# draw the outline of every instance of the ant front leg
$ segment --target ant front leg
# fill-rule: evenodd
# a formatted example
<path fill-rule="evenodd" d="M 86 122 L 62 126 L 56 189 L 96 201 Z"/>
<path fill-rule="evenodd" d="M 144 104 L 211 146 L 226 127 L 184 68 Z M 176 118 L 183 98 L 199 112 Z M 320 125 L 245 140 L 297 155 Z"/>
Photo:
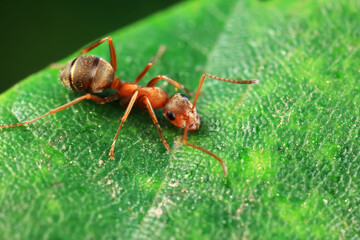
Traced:
<path fill-rule="evenodd" d="M 106 37 L 102 39 L 101 39 L 98 41 L 85 48 L 81 51 L 80 55 L 87 53 L 104 42 L 107 41 L 109 45 L 109 48 L 111 60 L 111 64 L 115 74 L 116 72 L 117 64 L 115 50 L 111 37 Z"/>
<path fill-rule="evenodd" d="M 161 130 L 160 124 L 159 124 L 155 113 L 147 96 L 144 96 L 143 98 L 143 102 L 146 106 L 153 121 L 153 122 L 156 126 L 160 136 L 160 138 L 162 141 L 164 145 L 168 152 L 170 151 L 169 145 L 167 143 L 162 135 Z"/>
<path fill-rule="evenodd" d="M 163 55 L 166 50 L 166 47 L 161 45 L 156 55 L 155 56 L 147 65 L 141 72 L 137 77 L 134 82 L 134 84 L 136 84 L 142 79 L 152 66 L 154 62 L 155 62 Z"/>
<path fill-rule="evenodd" d="M 84 100 L 91 100 L 100 104 L 103 104 L 119 99 L 119 97 L 117 93 L 114 94 L 109 96 L 110 97 L 102 98 L 91 94 L 87 94 L 81 97 L 75 99 L 57 108 L 51 110 L 45 114 L 41 116 L 31 120 L 24 122 L 15 124 L 5 125 L 0 126 L 0 130 L 2 130 L 2 128 L 7 128 L 16 127 L 28 124 L 38 120 L 48 115 L 57 113 L 57 112 L 61 111 L 78 103 Z"/>

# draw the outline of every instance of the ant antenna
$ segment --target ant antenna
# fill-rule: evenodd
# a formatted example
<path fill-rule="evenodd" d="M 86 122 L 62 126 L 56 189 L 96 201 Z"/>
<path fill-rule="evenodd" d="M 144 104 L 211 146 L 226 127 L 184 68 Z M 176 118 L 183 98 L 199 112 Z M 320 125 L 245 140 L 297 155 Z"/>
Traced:
<path fill-rule="evenodd" d="M 252 80 L 234 80 L 225 78 L 221 78 L 210 74 L 203 74 L 200 80 L 193 105 L 192 110 L 193 111 L 195 107 L 200 91 L 201 88 L 205 78 L 207 76 L 214 79 L 221 81 L 233 83 L 238 84 L 255 84 L 259 82 L 260 81 L 256 79 Z"/>
<path fill-rule="evenodd" d="M 227 175 L 227 168 L 225 164 L 222 160 L 222 159 L 217 156 L 211 152 L 201 147 L 187 142 L 187 137 L 188 129 L 189 125 L 188 124 L 185 126 L 183 138 L 183 142 L 184 144 L 202 151 L 216 159 L 221 165 L 223 170 L 224 177 L 228 176 Z"/>
<path fill-rule="evenodd" d="M 255 84 L 259 82 L 260 81 L 255 79 L 253 80 L 234 80 L 225 78 L 221 78 L 210 74 L 203 74 L 200 80 L 198 88 L 196 93 L 194 102 L 191 111 L 194 112 L 195 107 L 201 88 L 205 78 L 207 76 L 214 79 L 221 81 L 233 83 L 238 84 Z M 226 177 L 227 175 L 227 168 L 225 164 L 222 160 L 222 159 L 217 156 L 211 152 L 201 147 L 187 142 L 187 136 L 189 124 L 187 123 L 184 130 L 183 141 L 183 143 L 189 146 L 197 149 L 200 150 L 216 159 L 220 164 L 222 167 L 224 176 Z"/>

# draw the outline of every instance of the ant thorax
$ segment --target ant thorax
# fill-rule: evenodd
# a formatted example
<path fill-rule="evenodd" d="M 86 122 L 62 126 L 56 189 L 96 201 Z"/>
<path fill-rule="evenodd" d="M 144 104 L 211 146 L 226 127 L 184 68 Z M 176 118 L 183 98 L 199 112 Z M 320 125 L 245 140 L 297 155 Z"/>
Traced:
<path fill-rule="evenodd" d="M 184 128 L 188 125 L 188 130 L 193 131 L 199 129 L 200 125 L 200 120 L 195 108 L 192 110 L 193 106 L 186 95 L 178 93 L 170 97 L 164 108 L 164 116 L 172 123 L 177 127 Z"/>

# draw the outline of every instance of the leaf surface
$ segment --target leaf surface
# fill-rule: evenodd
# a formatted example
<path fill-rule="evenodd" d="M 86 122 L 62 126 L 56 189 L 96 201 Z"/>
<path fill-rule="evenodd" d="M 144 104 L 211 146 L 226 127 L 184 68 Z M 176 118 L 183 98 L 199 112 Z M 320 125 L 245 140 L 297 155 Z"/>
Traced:
<path fill-rule="evenodd" d="M 358 238 L 359 227 L 359 96 L 360 30 L 358 26 L 360 6 L 357 1 L 257 1 L 220 1 L 187 2 L 112 34 L 118 58 L 118 75 L 123 80 L 132 81 L 154 55 L 160 45 L 167 45 L 167 51 L 139 84 L 145 85 L 153 76 L 164 74 L 182 83 L 194 92 L 203 72 L 234 79 L 260 79 L 260 83 L 254 86 L 234 85 L 209 79 L 205 80 L 197 106 L 202 121 L 200 131 L 189 134 L 189 142 L 203 146 L 221 157 L 228 164 L 229 176 L 224 179 L 219 165 L 215 160 L 201 152 L 181 144 L 182 131 L 174 127 L 163 118 L 161 111 L 156 112 L 165 137 L 173 151 L 167 154 L 147 111 L 134 109 L 123 127 L 115 151 L 115 161 L 108 160 L 108 152 L 124 111 L 117 103 L 102 105 L 90 102 L 82 102 L 70 108 L 23 127 L 2 130 L 0 140 L 0 229 L 5 239 L 135 238 L 203 238 L 208 239 L 231 238 L 273 239 Z M 25 121 L 36 117 L 79 96 L 77 92 L 70 92 L 58 83 L 58 70 L 50 67 L 29 77 L 0 97 L 0 123 L 6 124 Z M 108 48 L 105 44 L 91 53 L 109 59 Z M 162 81 L 159 85 L 171 93 L 176 91 Z M 61 61 L 62 65 L 75 55 Z"/>

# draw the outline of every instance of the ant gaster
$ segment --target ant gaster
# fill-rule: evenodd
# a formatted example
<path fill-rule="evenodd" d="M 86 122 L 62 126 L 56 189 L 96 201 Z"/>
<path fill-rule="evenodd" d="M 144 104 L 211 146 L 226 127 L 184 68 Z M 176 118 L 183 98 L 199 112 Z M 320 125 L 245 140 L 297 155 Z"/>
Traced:
<path fill-rule="evenodd" d="M 223 161 L 217 156 L 211 152 L 199 146 L 187 142 L 187 135 L 188 131 L 194 131 L 200 128 L 200 120 L 195 108 L 199 93 L 205 77 L 209 77 L 221 81 L 239 84 L 255 84 L 259 80 L 234 80 L 217 77 L 209 74 L 203 74 L 200 80 L 193 105 L 186 95 L 178 93 L 169 98 L 166 92 L 155 86 L 158 81 L 163 79 L 175 87 L 184 90 L 187 94 L 191 95 L 190 91 L 182 85 L 170 78 L 163 75 L 157 76 L 150 80 L 145 87 L 137 85 L 152 66 L 155 61 L 164 53 L 165 47 L 161 47 L 156 55 L 147 65 L 137 77 L 133 83 L 121 81 L 120 78 L 115 76 L 117 66 L 115 51 L 111 37 L 105 37 L 82 50 L 78 57 L 68 62 L 62 70 L 60 76 L 62 83 L 69 89 L 86 93 L 86 94 L 50 111 L 44 115 L 28 121 L 20 123 L 0 126 L 0 129 L 4 128 L 15 127 L 31 123 L 48 115 L 56 113 L 69 107 L 86 99 L 102 104 L 120 99 L 121 106 L 126 107 L 126 109 L 112 144 L 111 149 L 109 154 L 111 159 L 115 159 L 113 155 L 115 144 L 122 126 L 126 120 L 131 110 L 134 105 L 140 108 L 147 109 L 159 133 L 161 140 L 168 152 L 170 150 L 169 146 L 162 135 L 160 126 L 154 111 L 154 109 L 164 108 L 164 115 L 171 123 L 180 128 L 184 128 L 183 143 L 189 146 L 200 150 L 215 158 L 222 165 L 224 177 L 227 175 L 227 168 Z M 83 55 L 104 42 L 108 42 L 110 51 L 111 63 L 108 62 L 98 57 L 89 55 Z M 110 88 L 118 91 L 104 98 L 91 94 L 102 92 Z"/>

